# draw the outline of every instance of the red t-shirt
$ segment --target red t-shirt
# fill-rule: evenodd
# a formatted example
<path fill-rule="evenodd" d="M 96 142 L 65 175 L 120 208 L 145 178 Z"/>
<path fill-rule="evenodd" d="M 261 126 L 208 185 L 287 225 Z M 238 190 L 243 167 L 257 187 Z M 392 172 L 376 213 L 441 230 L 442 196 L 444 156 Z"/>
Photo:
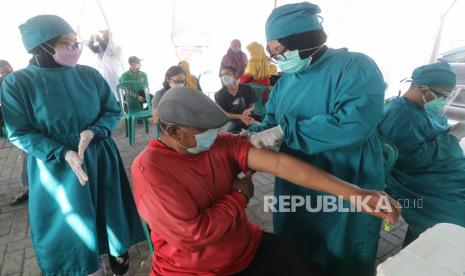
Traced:
<path fill-rule="evenodd" d="M 134 189 L 134 196 L 139 215 L 149 224 L 155 254 L 152 259 L 152 275 L 226 275 L 239 272 L 247 267 L 255 256 L 262 234 L 261 230 L 247 219 L 245 212 L 246 203 L 241 194 L 232 192 L 232 180 L 236 179 L 238 173 L 247 171 L 247 155 L 251 146 L 247 140 L 237 135 L 221 133 L 210 150 L 194 155 L 175 152 L 158 141 L 153 140 L 133 162 L 131 173 Z"/>

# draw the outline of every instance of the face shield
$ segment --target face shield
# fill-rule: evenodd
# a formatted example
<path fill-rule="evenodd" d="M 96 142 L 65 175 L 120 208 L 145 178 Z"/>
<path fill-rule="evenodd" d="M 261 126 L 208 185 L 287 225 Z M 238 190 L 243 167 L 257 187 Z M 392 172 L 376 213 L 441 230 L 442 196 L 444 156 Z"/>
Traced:
<path fill-rule="evenodd" d="M 430 107 L 434 106 L 436 113 L 439 113 L 444 114 L 448 111 L 450 107 L 454 102 L 457 96 L 460 91 L 461 90 L 455 87 L 451 89 L 452 88 L 443 88 L 445 89 L 433 88 L 425 86 L 421 88 L 423 88 L 428 90 L 433 99 L 427 103 L 425 103 L 425 107 Z"/>

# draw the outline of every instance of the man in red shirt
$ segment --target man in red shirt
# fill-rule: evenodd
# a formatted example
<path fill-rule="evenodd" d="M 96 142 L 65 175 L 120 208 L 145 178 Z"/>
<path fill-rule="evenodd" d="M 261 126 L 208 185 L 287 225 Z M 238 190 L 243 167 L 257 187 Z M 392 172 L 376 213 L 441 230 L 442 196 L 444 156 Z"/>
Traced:
<path fill-rule="evenodd" d="M 368 204 L 374 208 L 380 198 L 387 196 L 378 192 L 368 191 L 342 181 L 310 165 L 286 155 L 263 149 L 254 148 L 243 136 L 221 133 L 216 130 L 229 119 L 224 111 L 202 93 L 197 93 L 186 87 L 169 89 L 158 106 L 161 133 L 158 141 L 153 141 L 135 160 L 132 166 L 132 176 L 135 200 L 139 214 L 149 225 L 155 253 L 152 259 L 152 275 L 320 275 L 319 267 L 298 255 L 290 246 L 273 234 L 265 233 L 247 219 L 245 211 L 248 201 L 254 194 L 249 170 L 268 172 L 302 186 L 340 196 L 347 200 L 351 196 L 371 197 Z M 388 199 L 392 212 L 381 211 L 369 213 L 393 224 L 400 213 L 393 200 Z M 247 173 L 245 178 L 237 179 L 240 172 Z"/>

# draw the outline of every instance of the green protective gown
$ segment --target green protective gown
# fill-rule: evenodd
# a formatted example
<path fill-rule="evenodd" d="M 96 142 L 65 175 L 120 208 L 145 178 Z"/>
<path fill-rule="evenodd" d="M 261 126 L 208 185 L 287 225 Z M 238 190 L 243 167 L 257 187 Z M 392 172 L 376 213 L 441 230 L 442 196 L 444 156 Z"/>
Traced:
<path fill-rule="evenodd" d="M 47 275 L 87 275 L 96 271 L 100 266 L 99 256 L 105 252 L 117 257 L 126 252 L 130 246 L 145 239 L 136 209 L 130 186 L 116 145 L 110 136 L 120 118 L 120 108 L 107 83 L 97 71 L 86 66 L 51 68 L 40 68 L 33 65 L 29 66 L 8 76 L 2 86 L 1 97 L 5 121 L 9 137 L 13 144 L 28 153 L 29 201 L 29 209 L 32 241 L 36 256 L 41 270 Z M 91 129 L 96 134 L 85 153 L 83 168 L 90 179 L 85 186 L 81 186 L 73 171 L 64 159 L 65 151 L 72 150 L 77 151 L 81 131 Z"/>
<path fill-rule="evenodd" d="M 383 118 L 378 127 L 380 134 L 396 146 L 399 152 L 398 160 L 393 170 L 386 179 L 388 192 L 404 206 L 402 214 L 409 225 L 408 231 L 412 238 L 416 238 L 420 234 L 427 229 L 438 223 L 445 222 L 465 226 L 465 157 L 458 140 L 448 133 L 449 127 L 446 116 L 426 112 L 413 102 L 403 97 L 392 100 L 386 107 Z"/>
<path fill-rule="evenodd" d="M 266 107 L 266 115 L 262 124 L 248 129 L 252 131 L 260 131 L 279 124 L 283 129 L 285 137 L 280 150 L 320 168 L 342 179 L 367 189 L 384 190 L 383 160 L 381 146 L 375 137 L 374 132 L 382 114 L 385 85 L 382 75 L 374 62 L 368 57 L 362 54 L 349 52 L 345 49 L 328 49 L 319 59 L 302 73 L 282 76 L 273 89 Z M 380 228 L 380 220 L 363 213 L 323 212 L 311 213 L 299 207 L 295 213 L 273 212 L 274 231 L 291 242 L 306 256 L 322 264 L 328 271 L 330 275 L 373 275 Z M 315 203 L 316 197 L 322 193 L 303 188 L 287 181 L 276 178 L 275 195 L 309 195 Z"/>

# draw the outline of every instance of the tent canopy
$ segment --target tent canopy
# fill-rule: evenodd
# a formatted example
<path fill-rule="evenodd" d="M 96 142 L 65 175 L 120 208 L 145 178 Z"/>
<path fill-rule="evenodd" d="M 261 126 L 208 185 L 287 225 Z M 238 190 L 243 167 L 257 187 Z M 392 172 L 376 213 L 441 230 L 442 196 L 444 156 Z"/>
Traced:
<path fill-rule="evenodd" d="M 267 17 L 275 4 L 275 0 L 252 1 L 248 0 L 227 1 L 223 0 L 204 0 L 196 1 L 182 0 L 160 1 L 139 0 L 125 1 L 101 0 L 78 0 L 74 1 L 46 0 L 39 1 L 29 0 L 18 0 L 3 3 L 2 8 L 3 14 L 0 20 L 2 28 L 2 42 L 0 46 L 0 59 L 7 59 L 17 69 L 25 67 L 30 57 L 22 47 L 18 26 L 30 17 L 39 14 L 56 14 L 66 19 L 73 27 L 78 28 L 81 39 L 88 40 L 91 34 L 101 30 L 110 28 L 117 42 L 123 50 L 122 63 L 128 68 L 127 57 L 134 55 L 144 59 L 141 69 L 148 74 L 152 92 L 160 88 L 166 68 L 177 63 L 181 57 L 190 59 L 191 71 L 195 74 L 210 71 L 210 79 L 218 81 L 206 88 L 213 91 L 219 87 L 218 68 L 222 57 L 225 53 L 232 39 L 237 38 L 241 40 L 244 52 L 247 44 L 254 41 L 265 44 L 264 25 Z M 429 62 L 439 27 L 441 16 L 454 0 L 437 0 L 433 1 L 411 0 L 376 1 L 364 0 L 337 0 L 327 1 L 319 0 L 313 2 L 320 5 L 324 19 L 323 27 L 328 34 L 328 46 L 335 48 L 346 47 L 353 51 L 362 52 L 372 57 L 380 67 L 389 86 L 387 97 L 397 93 L 399 81 L 409 76 L 415 67 Z M 465 1 L 459 0 L 447 16 L 438 53 L 465 46 L 465 36 L 463 36 Z M 89 51 L 84 51 L 81 62 L 98 68 L 98 59 Z M 295 2 L 277 0 L 277 5 Z"/>

